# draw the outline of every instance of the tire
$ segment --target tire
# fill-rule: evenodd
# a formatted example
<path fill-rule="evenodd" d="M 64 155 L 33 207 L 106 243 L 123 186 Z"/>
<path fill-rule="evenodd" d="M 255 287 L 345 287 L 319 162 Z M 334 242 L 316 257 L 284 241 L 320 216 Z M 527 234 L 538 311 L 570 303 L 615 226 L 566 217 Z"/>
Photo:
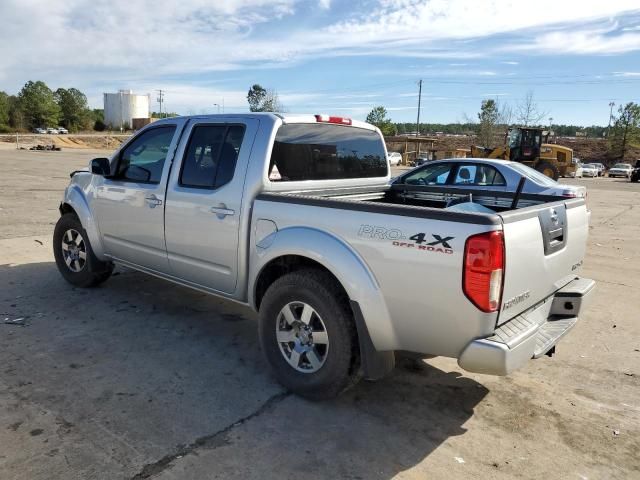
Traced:
<path fill-rule="evenodd" d="M 330 274 L 318 269 L 304 269 L 286 274 L 275 281 L 266 292 L 260 305 L 259 336 L 263 351 L 278 381 L 292 392 L 312 400 L 322 400 L 335 397 L 359 381 L 359 350 L 355 325 L 348 299 Z"/>
<path fill-rule="evenodd" d="M 559 170 L 557 166 L 552 163 L 545 161 L 541 161 L 536 164 L 536 170 L 553 179 L 558 181 L 559 175 Z"/>
<path fill-rule="evenodd" d="M 60 217 L 54 229 L 53 242 L 54 257 L 59 271 L 65 280 L 74 286 L 83 288 L 94 287 L 107 280 L 110 276 L 114 267 L 112 263 L 100 261 L 93 252 L 87 234 L 77 216 L 71 212 Z"/>

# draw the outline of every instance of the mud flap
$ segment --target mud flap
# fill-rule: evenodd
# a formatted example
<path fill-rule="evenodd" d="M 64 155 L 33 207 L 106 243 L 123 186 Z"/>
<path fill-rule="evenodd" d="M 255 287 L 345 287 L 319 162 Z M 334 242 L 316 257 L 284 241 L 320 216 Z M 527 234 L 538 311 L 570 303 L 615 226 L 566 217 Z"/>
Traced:
<path fill-rule="evenodd" d="M 377 351 L 374 346 L 370 336 L 359 305 L 357 301 L 350 301 L 356 325 L 360 350 L 361 366 L 364 378 L 368 380 L 378 380 L 384 377 L 394 369 L 395 365 L 395 355 L 393 351 Z"/>

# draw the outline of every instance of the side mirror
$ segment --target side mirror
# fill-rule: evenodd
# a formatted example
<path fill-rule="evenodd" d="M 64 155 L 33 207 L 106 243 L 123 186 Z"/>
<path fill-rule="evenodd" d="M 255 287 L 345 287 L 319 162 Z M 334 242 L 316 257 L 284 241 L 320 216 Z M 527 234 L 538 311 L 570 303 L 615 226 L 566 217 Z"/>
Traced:
<path fill-rule="evenodd" d="M 109 176 L 110 172 L 110 164 L 108 158 L 96 158 L 91 160 L 90 167 L 91 173 L 97 175 L 105 176 Z"/>

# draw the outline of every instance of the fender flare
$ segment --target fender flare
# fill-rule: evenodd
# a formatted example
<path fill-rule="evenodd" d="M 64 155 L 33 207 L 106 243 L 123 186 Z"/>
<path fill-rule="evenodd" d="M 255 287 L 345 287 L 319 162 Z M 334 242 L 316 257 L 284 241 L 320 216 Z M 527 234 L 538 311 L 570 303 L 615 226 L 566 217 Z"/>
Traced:
<path fill-rule="evenodd" d="M 60 206 L 60 212 L 63 213 L 63 204 L 69 205 L 74 210 L 87 234 L 93 251 L 97 258 L 101 260 L 105 260 L 103 246 L 97 225 L 84 193 L 80 187 L 76 185 L 70 185 L 65 192 L 64 199 Z"/>
<path fill-rule="evenodd" d="M 248 294 L 249 304 L 256 310 L 256 300 L 255 296 L 257 280 L 265 267 L 272 261 L 280 257 L 292 255 L 308 258 L 323 266 L 335 276 L 348 294 L 350 300 L 357 303 L 361 311 L 361 316 L 376 351 L 392 351 L 396 342 L 396 336 L 383 295 L 376 279 L 364 260 L 353 249 L 340 239 L 324 231 L 307 227 L 288 227 L 270 234 L 264 239 L 258 239 L 260 245 L 268 245 L 264 248 L 253 245 L 250 255 L 250 264 Z"/>

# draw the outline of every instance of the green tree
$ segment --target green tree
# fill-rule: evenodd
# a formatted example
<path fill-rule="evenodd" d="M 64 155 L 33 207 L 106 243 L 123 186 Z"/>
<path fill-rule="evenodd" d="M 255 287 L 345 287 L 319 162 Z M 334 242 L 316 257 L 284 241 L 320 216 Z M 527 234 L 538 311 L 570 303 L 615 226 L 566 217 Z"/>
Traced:
<path fill-rule="evenodd" d="M 9 131 L 9 117 L 10 109 L 9 96 L 5 91 L 0 91 L 0 131 Z"/>
<path fill-rule="evenodd" d="M 387 118 L 387 109 L 383 106 L 375 106 L 369 113 L 366 118 L 366 122 L 374 125 L 378 127 L 381 131 L 384 136 L 393 136 L 397 134 L 397 129 L 396 125 L 392 123 L 391 119 Z"/>
<path fill-rule="evenodd" d="M 20 100 L 16 95 L 12 95 L 8 97 L 9 111 L 9 125 L 14 129 L 18 130 L 22 130 L 26 128 L 24 111 L 23 112 Z"/>
<path fill-rule="evenodd" d="M 93 129 L 96 131 L 102 131 L 106 130 L 106 126 L 104 122 L 104 109 L 94 109 L 90 111 L 90 117 L 93 124 Z"/>
<path fill-rule="evenodd" d="M 496 101 L 492 99 L 486 99 L 481 102 L 481 108 L 478 114 L 479 123 L 478 134 L 478 143 L 483 146 L 487 147 L 491 147 L 494 142 L 494 136 L 499 117 L 499 109 Z"/>
<path fill-rule="evenodd" d="M 80 129 L 86 128 L 91 124 L 91 120 L 86 95 L 77 89 L 73 88 L 67 89 L 59 88 L 54 92 L 54 97 L 60 110 L 60 122 L 63 126 L 72 131 L 76 131 Z"/>
<path fill-rule="evenodd" d="M 268 90 L 258 84 L 254 84 L 248 91 L 247 98 L 251 112 L 283 112 L 284 108 L 280 102 L 279 97 L 276 91 L 272 89 Z"/>
<path fill-rule="evenodd" d="M 610 152 L 614 158 L 624 160 L 627 153 L 631 146 L 640 142 L 640 105 L 630 102 L 625 105 L 619 107 L 618 114 L 614 122 L 609 139 L 609 144 Z"/>
<path fill-rule="evenodd" d="M 29 128 L 55 126 L 59 123 L 60 109 L 56 102 L 54 94 L 44 82 L 40 81 L 29 81 L 23 87 L 18 96 L 21 109 L 24 114 L 25 119 Z"/>
<path fill-rule="evenodd" d="M 262 86 L 258 84 L 254 84 L 249 90 L 247 95 L 247 99 L 251 112 L 258 112 L 262 111 L 262 105 L 267 92 Z"/>

